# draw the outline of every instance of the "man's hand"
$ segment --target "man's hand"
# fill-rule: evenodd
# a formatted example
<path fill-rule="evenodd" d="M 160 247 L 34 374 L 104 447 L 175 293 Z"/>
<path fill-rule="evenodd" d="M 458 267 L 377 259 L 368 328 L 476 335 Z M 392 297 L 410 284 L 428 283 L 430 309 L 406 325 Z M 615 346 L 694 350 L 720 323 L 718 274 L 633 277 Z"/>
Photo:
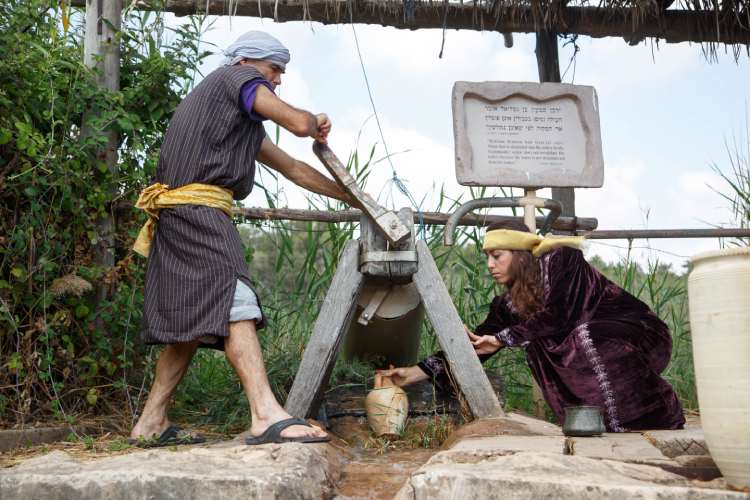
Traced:
<path fill-rule="evenodd" d="M 476 335 L 465 325 L 464 326 L 465 330 L 475 350 L 478 355 L 485 354 L 491 354 L 497 352 L 503 345 L 495 336 L 489 335 L 484 335 L 480 336 Z"/>
<path fill-rule="evenodd" d="M 330 132 L 332 126 L 331 122 L 326 114 L 323 113 L 315 115 L 317 125 L 317 129 L 313 137 L 316 141 L 325 144 L 327 141 L 327 137 Z"/>

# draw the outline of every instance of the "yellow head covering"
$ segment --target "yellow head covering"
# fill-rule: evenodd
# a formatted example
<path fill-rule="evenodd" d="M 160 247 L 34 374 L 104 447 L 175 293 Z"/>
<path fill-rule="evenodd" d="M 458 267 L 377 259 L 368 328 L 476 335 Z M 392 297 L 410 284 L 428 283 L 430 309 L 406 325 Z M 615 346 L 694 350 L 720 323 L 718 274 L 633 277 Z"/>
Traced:
<path fill-rule="evenodd" d="M 484 251 L 500 249 L 509 250 L 526 250 L 531 251 L 536 258 L 557 247 L 564 246 L 576 248 L 580 248 L 584 240 L 584 237 L 574 236 L 564 237 L 550 236 L 544 237 L 531 233 L 521 231 L 502 229 L 487 231 L 483 246 Z"/>

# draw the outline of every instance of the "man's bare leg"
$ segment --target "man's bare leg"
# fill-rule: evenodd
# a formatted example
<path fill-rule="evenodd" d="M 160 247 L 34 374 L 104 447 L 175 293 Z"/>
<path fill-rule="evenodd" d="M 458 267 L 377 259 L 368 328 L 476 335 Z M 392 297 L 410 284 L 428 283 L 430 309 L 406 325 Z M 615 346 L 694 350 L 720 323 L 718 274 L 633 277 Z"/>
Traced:
<path fill-rule="evenodd" d="M 257 436 L 261 434 L 271 425 L 277 422 L 291 417 L 277 401 L 271 389 L 269 384 L 255 327 L 255 321 L 242 321 L 230 323 L 230 335 L 225 341 L 225 351 L 227 358 L 234 368 L 239 377 L 244 389 L 250 405 L 252 422 L 250 431 L 252 435 Z M 295 425 L 287 428 L 280 433 L 285 437 L 299 437 L 303 436 L 320 437 L 326 436 L 325 432 L 317 427 Z"/>
<path fill-rule="evenodd" d="M 197 348 L 199 341 L 166 345 L 157 362 L 154 381 L 142 413 L 131 433 L 131 438 L 135 439 L 139 437 L 150 438 L 154 435 L 159 435 L 169 427 L 169 421 L 167 415 L 167 407 L 177 385 L 184 375 Z"/>

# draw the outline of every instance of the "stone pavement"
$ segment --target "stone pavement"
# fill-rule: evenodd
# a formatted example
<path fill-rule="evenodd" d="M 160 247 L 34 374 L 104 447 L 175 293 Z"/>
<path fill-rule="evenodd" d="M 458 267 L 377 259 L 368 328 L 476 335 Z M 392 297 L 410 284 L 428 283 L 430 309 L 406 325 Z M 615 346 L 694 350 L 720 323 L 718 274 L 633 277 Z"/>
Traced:
<path fill-rule="evenodd" d="M 483 498 L 495 499 L 580 498 L 639 499 L 643 498 L 708 500 L 719 499 L 750 500 L 750 494 L 727 490 L 724 482 L 709 455 L 700 429 L 688 429 L 677 431 L 655 431 L 644 433 L 606 434 L 600 437 L 574 438 L 565 437 L 558 429 L 533 436 L 480 434 L 468 435 L 452 443 L 449 448 L 435 455 L 412 475 L 396 496 L 396 500 Z M 493 427 L 485 422 L 484 429 Z"/>
<path fill-rule="evenodd" d="M 427 461 L 430 450 L 401 451 L 377 460 L 357 458 L 339 439 L 330 444 L 303 445 L 297 444 L 246 446 L 240 440 L 187 447 L 162 448 L 82 461 L 58 450 L 0 470 L 0 496 L 3 500 L 30 499 L 177 499 L 182 500 L 212 498 L 227 499 L 254 498 L 297 499 L 342 498 L 389 499 L 395 490 L 397 500 L 488 498 L 534 499 L 539 498 L 583 498 L 638 499 L 643 498 L 709 500 L 717 499 L 750 500 L 750 494 L 727 490 L 724 482 L 707 452 L 701 429 L 605 435 L 600 437 L 570 438 L 563 436 L 559 427 L 527 417 L 512 414 L 502 419 L 476 421 L 462 427 Z M 392 486 L 377 488 L 378 483 L 391 481 Z"/>

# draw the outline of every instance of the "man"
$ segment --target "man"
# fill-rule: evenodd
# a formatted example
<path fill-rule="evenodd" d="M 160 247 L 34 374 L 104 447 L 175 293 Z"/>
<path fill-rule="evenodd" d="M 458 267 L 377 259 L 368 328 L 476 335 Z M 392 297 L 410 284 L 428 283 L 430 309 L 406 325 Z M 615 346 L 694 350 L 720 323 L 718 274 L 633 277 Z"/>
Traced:
<path fill-rule="evenodd" d="M 238 375 L 250 404 L 252 422 L 248 444 L 289 441 L 316 442 L 329 440 L 324 431 L 290 415 L 277 402 L 269 386 L 256 331 L 264 326 L 264 317 L 250 281 L 241 240 L 230 217 L 232 200 L 244 199 L 252 190 L 256 159 L 262 162 L 305 189 L 354 204 L 353 200 L 333 182 L 305 163 L 295 160 L 268 140 L 261 122 L 267 118 L 300 137 L 311 137 L 324 144 L 332 125 L 325 114 L 314 115 L 286 104 L 273 93 L 290 58 L 288 50 L 273 36 L 253 30 L 241 36 L 227 51 L 224 66 L 211 73 L 179 104 L 170 123 L 161 150 L 155 184 L 143 191 L 137 205 L 151 215 L 134 248 L 149 257 L 146 278 L 143 337 L 147 344 L 167 344 L 157 362 L 155 379 L 142 413 L 131 433 L 132 439 L 152 445 L 200 442 L 202 438 L 190 435 L 168 422 L 167 405 L 198 347 L 222 348 Z"/>

